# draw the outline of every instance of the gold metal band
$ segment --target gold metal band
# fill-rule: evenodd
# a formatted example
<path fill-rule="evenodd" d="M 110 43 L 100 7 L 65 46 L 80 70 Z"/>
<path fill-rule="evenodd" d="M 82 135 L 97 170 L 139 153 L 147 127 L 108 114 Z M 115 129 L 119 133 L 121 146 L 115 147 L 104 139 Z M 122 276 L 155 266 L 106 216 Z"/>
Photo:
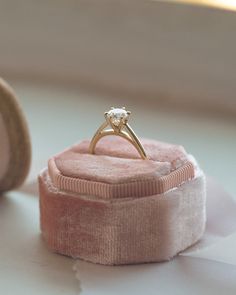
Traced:
<path fill-rule="evenodd" d="M 130 112 L 126 111 L 125 108 L 120 109 L 116 108 L 112 108 L 110 111 L 105 113 L 106 122 L 103 123 L 97 131 L 90 142 L 89 151 L 92 154 L 96 153 L 95 152 L 96 145 L 99 140 L 105 136 L 112 135 L 120 136 L 121 137 L 129 141 L 136 149 L 140 155 L 142 159 L 147 159 L 147 156 L 145 151 L 140 141 L 128 123 L 128 119 L 130 114 Z M 109 126 L 113 127 L 111 128 L 113 129 L 107 129 L 105 128 Z"/>

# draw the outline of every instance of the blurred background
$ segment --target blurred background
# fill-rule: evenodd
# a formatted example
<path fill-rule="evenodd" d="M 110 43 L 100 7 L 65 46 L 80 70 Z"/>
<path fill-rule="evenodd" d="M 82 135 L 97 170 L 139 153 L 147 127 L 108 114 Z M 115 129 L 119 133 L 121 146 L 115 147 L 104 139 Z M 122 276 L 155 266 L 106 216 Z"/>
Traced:
<path fill-rule="evenodd" d="M 171 1 L 111 1 L 49 0 L 45 1 L 23 0 L 0 0 L 0 75 L 10 82 L 17 92 L 28 119 L 33 143 L 33 165 L 29 180 L 34 179 L 39 170 L 46 165 L 46 161 L 49 156 L 83 138 L 90 138 L 103 120 L 103 112 L 114 106 L 126 106 L 132 113 L 132 125 L 140 137 L 148 137 L 184 145 L 188 152 L 194 154 L 207 174 L 213 176 L 230 192 L 236 195 L 235 176 L 236 152 L 236 56 L 236 1 L 231 0 Z"/>

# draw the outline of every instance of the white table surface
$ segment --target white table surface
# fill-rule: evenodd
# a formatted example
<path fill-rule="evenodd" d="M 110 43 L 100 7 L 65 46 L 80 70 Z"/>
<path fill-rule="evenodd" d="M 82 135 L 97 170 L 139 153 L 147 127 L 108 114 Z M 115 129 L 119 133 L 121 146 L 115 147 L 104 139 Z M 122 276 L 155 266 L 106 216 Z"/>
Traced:
<path fill-rule="evenodd" d="M 46 295 L 59 294 L 84 294 L 88 295 L 107 294 L 195 294 L 236 294 L 236 266 L 210 260 L 180 256 L 167 263 L 117 267 L 106 267 L 72 259 L 49 252 L 41 239 L 39 227 L 38 199 L 35 187 L 35 178 L 39 169 L 46 165 L 46 161 L 49 156 L 83 138 L 91 137 L 96 128 L 103 120 L 102 113 L 112 105 L 126 105 L 133 113 L 132 124 L 139 135 L 143 135 L 166 141 L 183 144 L 190 153 L 194 154 L 207 174 L 212 175 L 227 191 L 236 196 L 235 177 L 234 168 L 236 164 L 235 150 L 236 146 L 236 121 L 215 115 L 187 113 L 186 111 L 172 111 L 167 108 L 153 105 L 147 106 L 145 102 L 130 100 L 123 98 L 101 97 L 95 94 L 89 94 L 79 89 L 71 89 L 64 87 L 25 83 L 15 81 L 11 82 L 20 97 L 29 122 L 33 145 L 33 164 L 29 178 L 24 187 L 16 191 L 8 193 L 0 198 L 0 294 L 42 294 Z"/>

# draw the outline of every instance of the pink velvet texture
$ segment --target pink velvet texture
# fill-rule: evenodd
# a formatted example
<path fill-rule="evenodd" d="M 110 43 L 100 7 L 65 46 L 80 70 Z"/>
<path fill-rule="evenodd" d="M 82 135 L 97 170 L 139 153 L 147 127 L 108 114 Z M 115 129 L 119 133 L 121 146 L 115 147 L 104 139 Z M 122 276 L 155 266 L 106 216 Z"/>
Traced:
<path fill-rule="evenodd" d="M 188 156 L 183 147 L 150 140 L 141 140 L 150 160 L 141 160 L 132 146 L 127 142 L 116 137 L 106 137 L 98 144 L 95 155 L 89 155 L 88 150 L 89 141 L 84 141 L 51 158 L 47 169 L 43 170 L 39 176 L 40 202 L 40 215 L 42 235 L 49 248 L 55 252 L 97 263 L 109 265 L 129 264 L 161 261 L 168 260 L 200 239 L 205 229 L 205 177 L 192 157 Z"/>

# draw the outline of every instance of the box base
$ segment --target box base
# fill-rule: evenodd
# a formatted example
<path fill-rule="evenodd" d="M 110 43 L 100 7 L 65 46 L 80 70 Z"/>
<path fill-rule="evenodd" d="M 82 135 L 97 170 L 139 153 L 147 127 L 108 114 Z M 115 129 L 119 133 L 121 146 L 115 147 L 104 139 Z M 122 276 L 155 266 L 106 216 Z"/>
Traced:
<path fill-rule="evenodd" d="M 41 224 L 42 235 L 49 248 L 55 252 L 70 256 L 74 258 L 80 258 L 95 263 L 109 265 L 132 264 L 150 262 L 157 262 L 169 260 L 177 254 L 198 241 L 204 233 L 206 217 L 205 208 L 206 195 L 205 188 L 205 177 L 202 172 L 195 178 L 166 193 L 138 198 L 122 198 L 111 200 L 105 200 L 101 198 L 86 195 L 78 195 L 58 190 L 52 183 L 47 170 L 44 170 L 39 177 Z"/>

